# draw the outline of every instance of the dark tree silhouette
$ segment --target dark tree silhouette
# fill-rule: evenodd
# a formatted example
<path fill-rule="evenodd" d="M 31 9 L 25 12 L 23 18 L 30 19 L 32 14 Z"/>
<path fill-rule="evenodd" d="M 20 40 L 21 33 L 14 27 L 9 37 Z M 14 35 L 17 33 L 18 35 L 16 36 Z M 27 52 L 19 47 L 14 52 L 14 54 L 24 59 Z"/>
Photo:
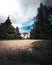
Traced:
<path fill-rule="evenodd" d="M 10 25 L 11 25 L 11 22 L 9 17 L 11 16 L 8 16 L 6 22 L 5 20 L 5 24 Z"/>
<path fill-rule="evenodd" d="M 16 27 L 17 35 L 18 39 L 22 39 L 21 35 L 20 34 L 19 29 L 20 28 Z"/>
<path fill-rule="evenodd" d="M 8 17 L 6 21 L 4 22 L 6 23 L 2 23 L 0 26 L 0 39 L 20 39 L 20 36 L 19 38 L 20 34 L 18 29 L 17 31 L 11 24 L 12 24 L 10 18 Z"/>
<path fill-rule="evenodd" d="M 36 21 L 35 24 L 34 22 L 35 26 L 31 32 L 31 38 L 46 39 L 48 39 L 52 38 L 51 35 L 52 37 L 52 31 L 51 26 L 52 26 L 50 21 L 49 18 L 50 14 L 48 13 L 50 12 L 49 7 L 45 6 L 41 3 L 39 9 L 38 7 L 38 12 L 36 17 Z"/>

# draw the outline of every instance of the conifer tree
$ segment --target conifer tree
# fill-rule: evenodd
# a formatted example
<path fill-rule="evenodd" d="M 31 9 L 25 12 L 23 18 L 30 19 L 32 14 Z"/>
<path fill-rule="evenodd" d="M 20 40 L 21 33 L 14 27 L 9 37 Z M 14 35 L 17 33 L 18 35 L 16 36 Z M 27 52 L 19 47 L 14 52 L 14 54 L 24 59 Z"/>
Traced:
<path fill-rule="evenodd" d="M 0 25 L 0 39 L 20 39 L 19 35 L 20 36 L 19 30 L 17 30 L 10 24 L 12 24 L 10 18 L 8 17 L 6 21 Z"/>
<path fill-rule="evenodd" d="M 50 32 L 51 28 L 50 25 L 51 27 L 51 22 L 49 20 L 49 8 L 41 3 L 39 9 L 38 7 L 37 17 L 36 15 L 36 20 L 35 24 L 34 22 L 35 26 L 31 32 L 31 38 L 46 39 L 48 38 L 49 40 L 50 36 L 51 30 Z M 32 33 L 32 31 L 33 31 L 33 32 Z M 33 36 L 33 34 L 34 34 L 34 35 Z M 52 34 L 51 33 L 51 35 L 52 35 Z"/>
<path fill-rule="evenodd" d="M 18 39 L 22 39 L 20 34 L 19 29 L 20 28 L 16 27 L 17 35 Z"/>
<path fill-rule="evenodd" d="M 5 20 L 5 24 L 7 25 L 11 25 L 11 21 L 8 15 L 6 22 Z"/>

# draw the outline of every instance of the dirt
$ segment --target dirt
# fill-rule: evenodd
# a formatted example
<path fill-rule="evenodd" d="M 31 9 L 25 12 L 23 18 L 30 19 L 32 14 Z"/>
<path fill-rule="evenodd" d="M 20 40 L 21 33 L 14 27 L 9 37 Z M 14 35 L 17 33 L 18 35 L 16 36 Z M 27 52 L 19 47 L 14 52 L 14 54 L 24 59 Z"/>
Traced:
<path fill-rule="evenodd" d="M 0 48 L 12 48 L 10 47 L 15 48 L 17 47 L 17 48 L 30 46 L 31 44 L 32 43 L 37 41 L 39 40 L 7 40 L 3 41 L 0 41 Z"/>
<path fill-rule="evenodd" d="M 10 53 L 11 50 L 15 50 L 21 48 L 19 49 L 24 48 L 22 49 L 27 48 L 29 48 L 33 42 L 40 41 L 38 40 L 2 40 L 4 41 L 0 41 L 0 56 L 5 54 L 6 52 L 7 54 L 9 50 Z"/>

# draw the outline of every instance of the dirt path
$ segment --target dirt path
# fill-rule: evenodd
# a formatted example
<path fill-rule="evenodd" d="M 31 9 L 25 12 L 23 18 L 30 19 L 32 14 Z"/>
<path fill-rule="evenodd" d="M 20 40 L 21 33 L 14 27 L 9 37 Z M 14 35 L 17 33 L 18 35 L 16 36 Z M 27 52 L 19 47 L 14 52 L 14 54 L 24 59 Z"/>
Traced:
<path fill-rule="evenodd" d="M 12 49 L 13 50 L 19 48 L 27 48 L 32 45 L 30 44 L 39 40 L 7 40 L 5 41 L 0 41 L 0 53 L 1 55 L 5 53 L 6 50 Z"/>
<path fill-rule="evenodd" d="M 19 47 L 17 48 L 21 47 L 24 47 L 32 45 L 30 44 L 39 40 L 7 40 L 5 41 L 0 41 L 0 48 L 5 48 L 3 47 L 7 48 L 14 47 L 14 48 Z"/>

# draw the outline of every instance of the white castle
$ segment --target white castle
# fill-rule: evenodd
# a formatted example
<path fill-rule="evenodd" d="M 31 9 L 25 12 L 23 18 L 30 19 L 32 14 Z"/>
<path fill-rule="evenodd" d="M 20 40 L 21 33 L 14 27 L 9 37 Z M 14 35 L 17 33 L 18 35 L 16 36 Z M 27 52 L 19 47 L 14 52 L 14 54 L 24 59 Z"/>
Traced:
<path fill-rule="evenodd" d="M 30 30 L 27 31 L 29 32 L 27 32 L 22 33 L 21 37 L 22 35 L 22 39 L 29 39 L 30 37 Z"/>

